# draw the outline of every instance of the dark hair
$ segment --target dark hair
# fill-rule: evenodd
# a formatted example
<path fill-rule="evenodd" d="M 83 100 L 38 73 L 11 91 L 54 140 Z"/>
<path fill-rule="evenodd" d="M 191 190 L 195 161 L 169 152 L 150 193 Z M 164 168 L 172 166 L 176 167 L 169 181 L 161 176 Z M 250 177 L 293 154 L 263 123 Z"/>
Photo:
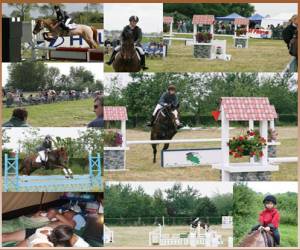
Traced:
<path fill-rule="evenodd" d="M 100 106 L 104 106 L 104 98 L 101 94 L 101 96 L 98 95 L 94 100 L 94 102 L 99 102 L 100 104 Z"/>
<path fill-rule="evenodd" d="M 15 108 L 13 111 L 13 112 L 12 116 L 18 118 L 23 121 L 26 121 L 24 120 L 28 117 L 28 113 L 26 109 L 22 108 Z"/>
<path fill-rule="evenodd" d="M 67 225 L 62 225 L 55 227 L 51 233 L 48 237 L 49 241 L 53 243 L 54 246 L 68 247 L 72 247 L 71 243 L 70 241 L 74 233 L 73 228 Z"/>

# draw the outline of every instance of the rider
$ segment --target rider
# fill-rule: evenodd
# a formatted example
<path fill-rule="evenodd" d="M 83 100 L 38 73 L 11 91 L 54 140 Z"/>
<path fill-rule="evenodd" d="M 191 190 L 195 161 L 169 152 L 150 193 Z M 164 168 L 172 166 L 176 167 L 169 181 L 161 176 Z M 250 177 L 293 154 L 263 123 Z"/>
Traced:
<path fill-rule="evenodd" d="M 275 207 L 277 203 L 276 197 L 272 195 L 268 195 L 264 198 L 263 203 L 265 207 L 265 209 L 259 213 L 259 222 L 260 224 L 256 226 L 251 230 L 253 231 L 262 229 L 268 232 L 271 231 L 273 234 L 276 245 L 279 246 L 280 244 L 280 236 L 278 228 L 279 226 L 280 218 L 280 214 L 278 210 Z"/>
<path fill-rule="evenodd" d="M 140 44 L 142 39 L 142 31 L 141 29 L 137 24 L 139 20 L 140 19 L 136 16 L 131 16 L 129 19 L 129 25 L 125 26 L 123 30 L 123 32 L 126 32 L 128 30 L 132 31 L 134 39 L 135 46 L 138 53 L 141 59 L 141 66 L 143 70 L 147 70 L 149 68 L 145 66 L 145 54 L 143 49 Z M 116 46 L 112 54 L 110 60 L 105 64 L 111 65 L 113 62 L 117 53 L 120 51 L 121 47 L 122 46 Z"/>
<path fill-rule="evenodd" d="M 56 5 L 55 4 L 54 9 L 56 13 L 58 24 L 59 25 L 65 30 L 70 30 L 71 28 L 70 24 L 72 23 L 72 18 L 68 15 L 66 11 L 62 11 L 58 5 Z"/>
<path fill-rule="evenodd" d="M 38 150 L 38 154 L 41 162 L 43 165 L 46 165 L 47 159 L 48 161 L 47 153 L 51 151 L 52 149 L 52 137 L 50 135 L 46 135 L 46 136 L 42 144 L 42 145 L 39 146 L 37 150 Z"/>
<path fill-rule="evenodd" d="M 176 86 L 172 84 L 170 84 L 167 89 L 167 91 L 162 94 L 159 100 L 159 102 L 156 106 L 154 111 L 152 115 L 151 122 L 147 124 L 147 126 L 153 126 L 157 112 L 165 106 L 172 105 L 175 109 L 171 112 L 173 113 L 175 117 L 175 121 L 178 129 L 179 129 L 183 127 L 183 124 L 179 121 L 177 108 L 179 107 L 179 103 L 178 98 L 176 95 Z"/>

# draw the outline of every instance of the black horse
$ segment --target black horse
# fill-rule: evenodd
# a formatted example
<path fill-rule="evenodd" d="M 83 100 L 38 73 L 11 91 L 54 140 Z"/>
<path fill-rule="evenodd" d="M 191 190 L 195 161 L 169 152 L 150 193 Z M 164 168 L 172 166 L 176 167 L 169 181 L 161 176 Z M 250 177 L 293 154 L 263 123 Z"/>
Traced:
<path fill-rule="evenodd" d="M 117 54 L 113 63 L 113 67 L 116 73 L 117 72 L 137 72 L 141 70 L 140 58 L 138 57 L 134 42 L 133 34 L 131 30 L 126 29 L 122 32 L 121 37 L 122 42 L 121 43 L 121 49 Z"/>
<path fill-rule="evenodd" d="M 156 115 L 156 117 L 151 130 L 151 140 L 171 140 L 173 137 L 177 132 L 177 128 L 175 119 L 175 115 L 171 112 L 178 108 L 179 107 L 175 107 L 172 105 L 167 105 L 160 109 Z M 156 163 L 157 145 L 158 144 L 152 144 L 153 154 L 153 163 Z M 169 147 L 169 143 L 165 143 L 163 149 L 163 150 L 167 150 Z"/>

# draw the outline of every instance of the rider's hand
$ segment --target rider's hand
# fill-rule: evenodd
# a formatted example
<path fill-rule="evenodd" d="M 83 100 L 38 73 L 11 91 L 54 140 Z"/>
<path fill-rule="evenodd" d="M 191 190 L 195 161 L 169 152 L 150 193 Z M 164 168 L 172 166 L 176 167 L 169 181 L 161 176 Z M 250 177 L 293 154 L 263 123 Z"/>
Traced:
<path fill-rule="evenodd" d="M 264 230 L 268 232 L 271 230 L 270 227 L 265 227 Z"/>
<path fill-rule="evenodd" d="M 257 229 L 260 230 L 265 229 L 263 228 L 265 227 L 261 226 Z"/>

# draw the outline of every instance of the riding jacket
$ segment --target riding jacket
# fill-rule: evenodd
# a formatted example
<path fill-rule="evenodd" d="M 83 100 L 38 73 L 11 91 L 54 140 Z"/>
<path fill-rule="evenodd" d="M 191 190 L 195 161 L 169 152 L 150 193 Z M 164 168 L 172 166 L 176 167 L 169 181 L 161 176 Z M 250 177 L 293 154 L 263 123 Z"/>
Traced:
<path fill-rule="evenodd" d="M 277 209 L 276 208 L 268 209 L 266 208 L 260 213 L 259 218 L 259 222 L 260 222 L 262 226 L 268 226 L 272 228 L 278 228 L 280 220 L 280 215 Z"/>
<path fill-rule="evenodd" d="M 288 49 L 290 45 L 290 42 L 295 35 L 296 35 L 297 31 L 297 27 L 292 23 L 290 24 L 282 31 L 282 35 L 283 39 L 287 45 Z"/>
<path fill-rule="evenodd" d="M 168 93 L 170 92 L 164 92 L 161 96 L 159 100 L 159 104 L 163 106 L 163 105 L 167 104 L 171 104 L 173 107 L 177 108 L 179 104 L 179 101 L 176 95 L 176 94 L 171 95 L 171 94 Z"/>
<path fill-rule="evenodd" d="M 131 25 L 128 25 L 124 27 L 123 32 L 131 31 L 133 34 L 134 43 L 139 46 L 140 46 L 140 44 L 142 40 L 142 32 L 141 28 L 140 28 L 137 26 L 135 26 L 133 30 L 130 26 Z"/>
<path fill-rule="evenodd" d="M 57 19 L 59 22 L 63 22 L 65 20 L 65 16 L 62 10 L 59 8 L 60 9 L 56 10 L 56 13 Z"/>

